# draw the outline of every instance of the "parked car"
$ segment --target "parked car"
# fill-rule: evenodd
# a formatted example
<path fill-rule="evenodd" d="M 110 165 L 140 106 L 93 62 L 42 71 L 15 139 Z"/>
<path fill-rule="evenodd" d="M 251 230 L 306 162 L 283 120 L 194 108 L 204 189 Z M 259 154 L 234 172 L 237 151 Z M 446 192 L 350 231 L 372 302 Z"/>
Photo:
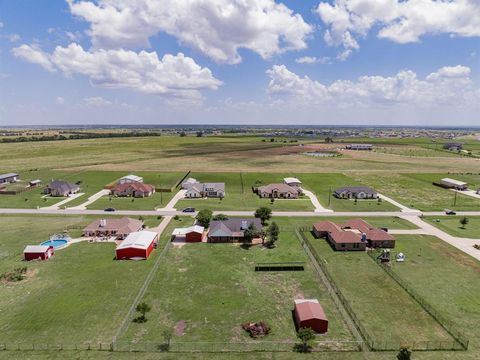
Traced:
<path fill-rule="evenodd" d="M 182 212 L 187 213 L 191 213 L 195 212 L 195 208 L 189 207 L 185 208 L 182 210 Z"/>
<path fill-rule="evenodd" d="M 115 208 L 110 208 L 112 207 L 108 208 L 105 208 L 104 211 L 107 212 L 112 212 L 116 211 Z"/>
<path fill-rule="evenodd" d="M 456 215 L 456 212 L 452 210 L 448 209 L 445 209 L 445 214 L 448 215 Z"/>

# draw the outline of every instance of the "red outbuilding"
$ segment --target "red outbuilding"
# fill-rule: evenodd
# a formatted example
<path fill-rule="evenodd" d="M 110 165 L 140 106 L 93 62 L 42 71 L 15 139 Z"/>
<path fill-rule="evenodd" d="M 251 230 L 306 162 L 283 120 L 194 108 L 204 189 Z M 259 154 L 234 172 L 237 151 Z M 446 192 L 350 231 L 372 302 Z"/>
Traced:
<path fill-rule="evenodd" d="M 52 256 L 54 255 L 54 250 L 53 246 L 43 245 L 29 245 L 24 249 L 24 253 L 23 251 L 25 261 L 38 260 L 47 260 Z"/>
<path fill-rule="evenodd" d="M 138 260 L 147 259 L 155 247 L 157 243 L 158 239 L 158 233 L 150 231 L 140 231 L 131 233 L 116 247 L 116 259 L 119 260 L 127 259 Z"/>
<path fill-rule="evenodd" d="M 179 241 L 192 242 L 202 242 L 203 238 L 204 231 L 204 227 L 197 225 L 196 225 L 186 228 L 177 228 L 173 230 L 172 236 L 175 240 Z"/>
<path fill-rule="evenodd" d="M 328 320 L 322 308 L 317 299 L 296 299 L 295 302 L 295 311 L 294 309 L 296 323 L 298 328 L 310 328 L 317 333 L 326 333 L 328 330 Z"/>

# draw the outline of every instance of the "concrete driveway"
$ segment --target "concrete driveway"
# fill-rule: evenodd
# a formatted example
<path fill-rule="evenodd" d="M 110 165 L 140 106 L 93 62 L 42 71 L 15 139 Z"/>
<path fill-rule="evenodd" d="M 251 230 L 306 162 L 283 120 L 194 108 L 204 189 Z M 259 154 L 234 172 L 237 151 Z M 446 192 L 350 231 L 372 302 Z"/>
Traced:
<path fill-rule="evenodd" d="M 319 201 L 315 194 L 313 192 L 303 189 L 302 189 L 304 194 L 308 197 L 309 197 L 312 203 L 315 208 L 314 212 L 333 212 L 333 210 L 327 209 L 322 206 Z"/>
<path fill-rule="evenodd" d="M 78 193 L 72 195 L 57 203 L 47 207 L 43 207 L 40 209 L 58 209 L 63 205 L 79 197 L 84 195 L 84 193 Z"/>
<path fill-rule="evenodd" d="M 69 208 L 69 209 L 76 210 L 86 210 L 88 205 L 92 204 L 93 203 L 103 196 L 106 196 L 110 194 L 110 190 L 104 189 L 89 197 L 87 201 L 77 206 Z"/>

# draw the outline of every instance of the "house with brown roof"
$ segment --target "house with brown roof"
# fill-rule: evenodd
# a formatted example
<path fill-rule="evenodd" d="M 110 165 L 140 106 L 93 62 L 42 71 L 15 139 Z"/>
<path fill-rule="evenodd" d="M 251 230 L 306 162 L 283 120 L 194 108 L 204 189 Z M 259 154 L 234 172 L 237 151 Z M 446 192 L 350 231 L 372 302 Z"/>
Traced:
<path fill-rule="evenodd" d="M 374 228 L 367 222 L 362 219 L 347 220 L 342 226 L 329 221 L 324 221 L 314 224 L 312 231 L 315 237 L 320 238 L 326 238 L 327 240 L 335 250 L 346 251 L 361 251 L 365 250 L 367 246 L 373 248 L 395 248 L 395 238 L 384 229 Z"/>
<path fill-rule="evenodd" d="M 129 182 L 116 184 L 111 190 L 111 194 L 120 197 L 132 197 L 139 198 L 148 197 L 152 195 L 155 191 L 155 187 L 152 185 L 139 182 Z"/>
<path fill-rule="evenodd" d="M 90 237 L 114 237 L 119 240 L 125 239 L 130 233 L 139 231 L 143 229 L 143 221 L 126 217 L 120 218 L 99 219 L 94 221 L 87 226 L 83 230 L 83 236 Z"/>
<path fill-rule="evenodd" d="M 253 189 L 261 198 L 274 198 L 293 199 L 297 199 L 301 192 L 300 188 L 291 186 L 287 184 L 283 183 L 276 183 L 270 184 L 264 186 L 260 186 Z"/>

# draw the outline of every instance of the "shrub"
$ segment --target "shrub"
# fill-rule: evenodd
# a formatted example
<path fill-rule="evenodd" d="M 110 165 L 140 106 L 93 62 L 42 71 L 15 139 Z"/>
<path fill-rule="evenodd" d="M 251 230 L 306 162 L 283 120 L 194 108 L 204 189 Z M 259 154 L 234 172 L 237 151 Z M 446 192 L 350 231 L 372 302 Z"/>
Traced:
<path fill-rule="evenodd" d="M 242 328 L 249 333 L 249 335 L 253 338 L 263 337 L 269 334 L 271 329 L 267 324 L 266 322 L 262 321 L 258 322 L 249 322 L 242 324 Z"/>

